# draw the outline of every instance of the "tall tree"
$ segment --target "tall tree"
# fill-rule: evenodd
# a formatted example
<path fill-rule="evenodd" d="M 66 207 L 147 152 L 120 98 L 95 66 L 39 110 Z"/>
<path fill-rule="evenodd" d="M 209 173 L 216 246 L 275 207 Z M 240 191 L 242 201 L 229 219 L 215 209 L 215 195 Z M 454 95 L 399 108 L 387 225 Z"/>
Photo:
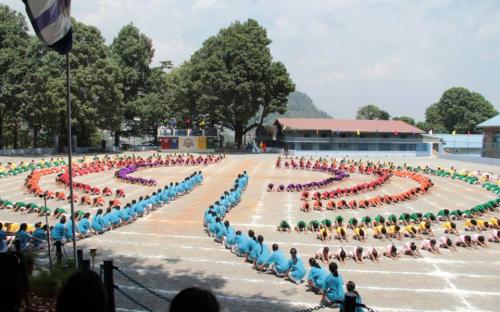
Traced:
<path fill-rule="evenodd" d="M 150 67 L 151 62 L 154 55 L 154 51 L 151 39 L 141 33 L 137 27 L 130 23 L 122 28 L 111 44 L 111 51 L 112 55 L 119 67 L 121 72 L 121 82 L 123 94 L 125 118 L 125 121 L 133 121 L 135 116 L 138 114 L 136 107 L 133 103 L 139 96 L 145 94 L 149 77 L 151 72 Z M 119 146 L 120 127 L 115 128 L 115 145 Z"/>
<path fill-rule="evenodd" d="M 18 96 L 23 92 L 22 87 L 23 76 L 22 65 L 24 54 L 23 52 L 27 44 L 29 36 L 27 32 L 28 28 L 23 15 L 11 9 L 5 5 L 0 5 L 0 148 L 4 148 L 4 134 L 6 118 L 8 114 L 12 118 L 18 118 L 18 112 L 22 103 L 22 97 Z"/>
<path fill-rule="evenodd" d="M 73 21 L 74 43 L 73 49 L 70 57 L 72 78 L 71 87 L 72 114 L 74 133 L 79 139 L 79 145 L 87 146 L 91 144 L 90 138 L 96 132 L 98 127 L 106 129 L 121 123 L 123 114 L 121 86 L 117 80 L 121 78 L 117 65 L 109 57 L 109 50 L 99 30 L 95 27 Z M 59 149 L 66 143 L 65 88 L 65 78 L 63 74 L 63 58 L 53 52 L 48 52 L 43 61 L 43 66 L 39 71 L 43 73 L 47 72 L 51 73 L 47 80 L 45 93 L 49 100 L 45 105 L 44 115 L 47 121 L 46 123 L 49 133 L 59 135 Z"/>
<path fill-rule="evenodd" d="M 373 119 L 385 120 L 389 120 L 391 115 L 387 112 L 381 109 L 375 105 L 370 104 L 370 105 L 363 106 L 359 108 L 357 112 L 356 119 L 375 120 Z"/>
<path fill-rule="evenodd" d="M 414 118 L 407 116 L 402 116 L 398 117 L 394 117 L 391 119 L 396 120 L 403 121 L 411 125 L 415 125 L 416 123 Z"/>
<path fill-rule="evenodd" d="M 173 89 L 172 75 L 164 71 L 172 67 L 170 62 L 162 62 L 162 66 L 153 68 L 147 85 L 147 91 L 145 95 L 138 97 L 132 104 L 140 120 L 134 124 L 137 128 L 136 132 L 153 136 L 154 140 L 154 145 L 158 145 L 158 139 L 157 130 L 160 125 L 169 118 L 176 117 L 171 113 L 176 110 L 174 106 L 175 100 Z"/>
<path fill-rule="evenodd" d="M 183 96 L 186 106 L 191 107 L 191 113 L 202 114 L 207 114 L 211 120 L 220 125 L 235 131 L 235 138 L 237 145 L 241 147 L 243 135 L 263 122 L 265 116 L 273 112 L 282 112 L 286 110 L 287 97 L 295 88 L 283 63 L 273 61 L 269 47 L 271 41 L 267 36 L 266 30 L 259 25 L 255 20 L 250 19 L 243 23 L 236 21 L 228 27 L 223 29 L 215 36 L 208 38 L 200 49 L 193 54 L 189 62 L 183 64 L 180 76 L 186 78 L 184 93 L 189 92 L 189 96 Z M 250 122 L 257 114 L 261 114 L 254 122 Z"/>
<path fill-rule="evenodd" d="M 445 91 L 438 102 L 428 107 L 426 111 L 426 122 L 430 127 L 451 132 L 455 130 L 458 133 L 475 132 L 478 124 L 498 114 L 492 104 L 484 98 L 481 94 L 474 92 L 462 87 L 454 87 Z M 435 134 L 438 131 L 434 129 Z"/>

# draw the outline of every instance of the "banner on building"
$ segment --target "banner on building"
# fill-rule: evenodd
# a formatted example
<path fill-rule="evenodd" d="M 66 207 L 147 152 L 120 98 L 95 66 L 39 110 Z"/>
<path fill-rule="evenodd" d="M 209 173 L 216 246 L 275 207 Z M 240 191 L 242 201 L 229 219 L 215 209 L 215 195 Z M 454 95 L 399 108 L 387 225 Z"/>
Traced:
<path fill-rule="evenodd" d="M 161 139 L 161 149 L 175 149 L 175 150 L 179 149 L 179 138 L 177 137 L 167 137 Z"/>

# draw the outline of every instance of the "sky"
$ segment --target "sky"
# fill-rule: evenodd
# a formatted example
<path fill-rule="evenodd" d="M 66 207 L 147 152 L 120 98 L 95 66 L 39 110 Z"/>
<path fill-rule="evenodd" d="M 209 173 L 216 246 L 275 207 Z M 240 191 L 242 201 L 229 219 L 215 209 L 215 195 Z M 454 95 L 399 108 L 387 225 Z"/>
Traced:
<path fill-rule="evenodd" d="M 236 20 L 254 19 L 267 29 L 273 58 L 285 64 L 298 91 L 308 94 L 317 106 L 335 118 L 354 118 L 358 107 L 373 103 L 395 116 L 410 116 L 423 121 L 426 107 L 436 102 L 447 88 L 461 86 L 480 93 L 500 111 L 500 0 L 340 0 L 336 1 L 310 0 L 191 0 L 72 0 L 72 15 L 78 20 L 98 27 L 109 44 L 123 26 L 132 21 L 143 33 L 152 38 L 155 51 L 154 63 L 158 64 L 161 60 L 172 60 L 175 65 L 179 65 L 201 46 L 203 41 Z M 0 0 L 5 4 L 24 13 L 22 0 Z"/>

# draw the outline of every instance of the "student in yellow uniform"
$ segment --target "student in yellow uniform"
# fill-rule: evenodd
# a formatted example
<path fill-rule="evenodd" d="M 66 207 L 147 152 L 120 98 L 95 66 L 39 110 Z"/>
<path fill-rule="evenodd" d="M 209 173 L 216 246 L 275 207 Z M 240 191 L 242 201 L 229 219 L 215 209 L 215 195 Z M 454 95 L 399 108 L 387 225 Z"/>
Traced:
<path fill-rule="evenodd" d="M 442 226 L 443 226 L 444 230 L 445 233 L 448 234 L 460 235 L 460 234 L 456 227 L 456 224 L 450 221 L 446 221 L 448 222 L 444 222 Z"/>
<path fill-rule="evenodd" d="M 477 221 L 474 219 L 466 219 L 464 223 L 464 230 L 467 231 L 476 231 L 477 229 Z"/>
<path fill-rule="evenodd" d="M 356 227 L 354 230 L 354 232 L 353 239 L 356 240 L 360 240 L 358 241 L 364 242 L 365 240 L 365 233 L 364 229 L 360 227 Z"/>
<path fill-rule="evenodd" d="M 387 238 L 387 230 L 384 225 L 377 225 L 373 227 L 373 238 L 379 239 L 383 239 Z"/>
<path fill-rule="evenodd" d="M 417 231 L 413 225 L 408 225 L 404 227 L 406 228 L 405 229 L 404 236 L 407 237 L 413 238 L 417 238 L 418 234 Z"/>
<path fill-rule="evenodd" d="M 402 238 L 401 232 L 400 231 L 400 227 L 397 225 L 392 224 L 394 225 L 389 226 L 387 231 L 390 238 L 401 240 Z"/>
<path fill-rule="evenodd" d="M 418 233 L 420 233 L 422 235 L 427 235 L 434 236 L 434 234 L 431 227 L 431 223 L 427 221 L 423 221 L 419 223 L 418 228 Z"/>
<path fill-rule="evenodd" d="M 489 226 L 490 228 L 494 228 L 496 229 L 500 228 L 499 221 L 499 219 L 495 217 L 491 217 L 488 221 Z"/>
<path fill-rule="evenodd" d="M 476 220 L 477 222 L 477 228 L 479 232 L 483 231 L 488 229 L 489 225 L 489 223 L 481 219 Z"/>
<path fill-rule="evenodd" d="M 317 236 L 322 242 L 326 242 L 326 240 L 330 240 L 332 237 L 332 236 L 326 227 L 322 227 L 317 235 Z"/>

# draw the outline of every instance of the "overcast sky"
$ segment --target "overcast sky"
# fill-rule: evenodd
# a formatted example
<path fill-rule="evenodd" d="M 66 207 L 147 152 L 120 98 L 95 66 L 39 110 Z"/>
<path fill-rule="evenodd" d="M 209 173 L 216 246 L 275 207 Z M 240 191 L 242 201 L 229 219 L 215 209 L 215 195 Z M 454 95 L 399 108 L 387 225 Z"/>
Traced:
<path fill-rule="evenodd" d="M 384 0 L 346 1 L 224 0 L 72 0 L 72 15 L 80 21 L 97 26 L 109 44 L 121 27 L 131 21 L 153 40 L 156 64 L 161 60 L 172 60 L 176 66 L 188 58 L 204 40 L 235 20 L 255 19 L 268 30 L 273 57 L 285 63 L 299 91 L 307 93 L 319 108 L 338 118 L 353 118 L 358 107 L 367 104 L 375 104 L 386 110 L 393 116 L 408 115 L 422 120 L 426 107 L 436 102 L 444 90 L 453 86 L 462 86 L 483 94 L 500 111 L 500 0 L 434 0 L 428 1 Z M 21 0 L 0 0 L 16 9 L 25 11 Z"/>

